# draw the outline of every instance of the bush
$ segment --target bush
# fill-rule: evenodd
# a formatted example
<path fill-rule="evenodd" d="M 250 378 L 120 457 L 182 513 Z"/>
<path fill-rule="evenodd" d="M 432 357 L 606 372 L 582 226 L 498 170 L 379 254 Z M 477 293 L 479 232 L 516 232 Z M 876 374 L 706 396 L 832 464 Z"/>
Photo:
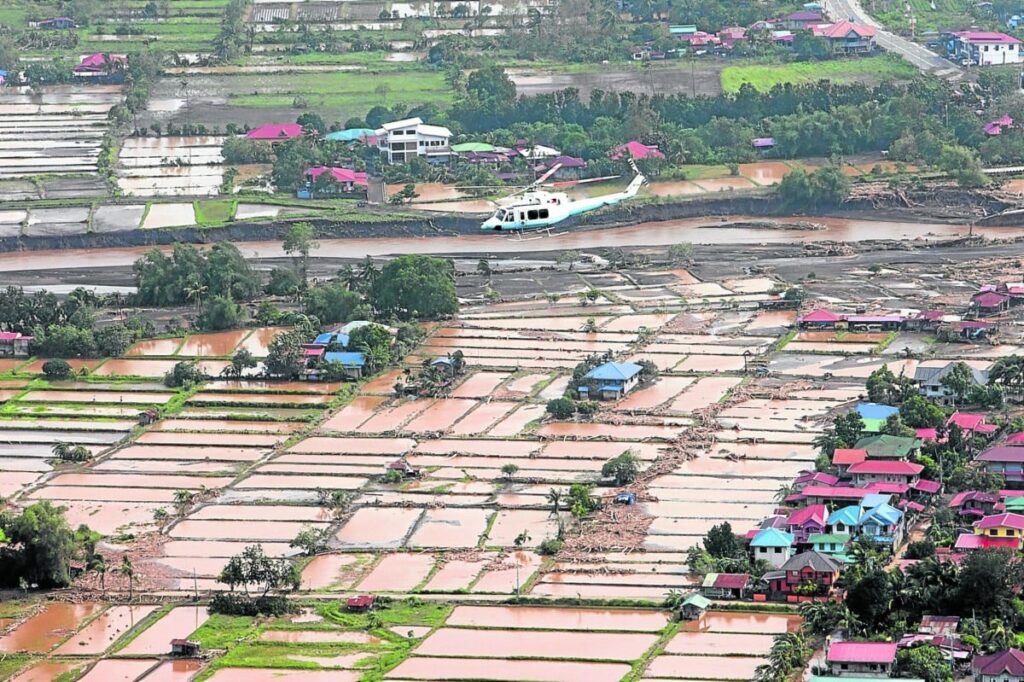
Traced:
<path fill-rule="evenodd" d="M 576 404 L 573 400 L 566 398 L 558 398 L 549 401 L 546 406 L 546 412 L 556 419 L 569 419 L 575 414 L 576 408 Z"/>
<path fill-rule="evenodd" d="M 303 283 L 301 278 L 298 272 L 291 268 L 275 268 L 271 270 L 268 283 L 265 288 L 266 292 L 272 295 L 279 296 L 289 296 L 294 294 L 296 290 L 301 290 Z M 261 306 L 267 302 L 261 302 Z"/>
<path fill-rule="evenodd" d="M 260 615 L 273 616 L 279 616 L 289 613 L 290 607 L 288 599 L 282 595 L 255 597 L 250 597 L 243 594 L 227 592 L 221 592 L 214 595 L 210 602 L 208 609 L 211 614 L 218 614 L 255 617 Z"/>
<path fill-rule="evenodd" d="M 166 373 L 164 377 L 164 385 L 171 388 L 193 385 L 204 381 L 207 377 L 198 366 L 195 361 L 183 361 L 177 363 L 172 370 Z"/>
<path fill-rule="evenodd" d="M 563 545 L 563 541 L 553 538 L 548 538 L 541 542 L 538 548 L 538 553 L 545 556 L 549 556 L 557 554 L 561 549 Z"/>
<path fill-rule="evenodd" d="M 65 379 L 71 376 L 73 372 L 72 367 L 64 359 L 52 359 L 47 361 L 42 365 L 42 370 L 47 379 Z"/>
<path fill-rule="evenodd" d="M 632 451 L 628 450 L 618 456 L 606 462 L 602 467 L 601 474 L 603 477 L 612 478 L 616 486 L 622 486 L 633 482 L 636 478 L 639 472 L 639 461 L 636 455 Z"/>

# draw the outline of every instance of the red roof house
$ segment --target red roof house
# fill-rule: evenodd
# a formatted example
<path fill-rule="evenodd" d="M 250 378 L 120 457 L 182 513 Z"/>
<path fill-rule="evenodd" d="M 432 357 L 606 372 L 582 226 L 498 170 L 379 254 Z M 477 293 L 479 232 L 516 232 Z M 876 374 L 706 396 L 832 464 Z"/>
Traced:
<path fill-rule="evenodd" d="M 867 451 L 863 449 L 843 448 L 837 448 L 833 455 L 832 464 L 839 470 L 840 474 L 845 474 L 848 470 L 850 466 L 863 461 L 867 460 Z"/>
<path fill-rule="evenodd" d="M 980 549 L 997 549 L 1006 548 L 1014 550 L 1020 549 L 1021 543 L 1021 538 L 996 537 L 992 537 L 981 535 L 974 533 L 961 533 L 958 537 L 954 547 L 958 551 L 968 551 Z"/>
<path fill-rule="evenodd" d="M 124 66 L 128 63 L 128 59 L 126 55 L 121 55 L 98 52 L 82 58 L 79 65 L 75 66 L 72 70 L 75 75 L 80 76 L 99 77 L 108 75 L 117 68 Z"/>
<path fill-rule="evenodd" d="M 894 665 L 897 652 L 897 644 L 885 642 L 858 642 L 845 641 L 832 643 L 828 650 L 826 659 L 834 676 L 863 674 L 889 675 Z"/>
<path fill-rule="evenodd" d="M 1007 529 L 1005 536 L 1014 537 L 1009 531 L 1015 531 L 1019 534 L 1024 531 L 1024 515 L 1013 513 L 1005 513 L 985 517 L 973 525 L 979 531 L 989 531 L 985 534 L 994 535 L 990 531 L 998 529 Z"/>
<path fill-rule="evenodd" d="M 706 575 L 700 591 L 705 597 L 713 599 L 741 599 L 745 597 L 751 586 L 751 579 L 749 574 L 739 574 L 723 573 L 719 574 L 711 573 Z"/>
<path fill-rule="evenodd" d="M 872 459 L 852 464 L 846 472 L 853 478 L 856 485 L 867 485 L 873 483 L 891 483 L 913 485 L 918 479 L 924 468 L 922 465 L 902 460 L 885 460 Z"/>
<path fill-rule="evenodd" d="M 802 327 L 829 328 L 834 328 L 836 324 L 845 320 L 845 316 L 834 313 L 828 310 L 818 309 L 798 318 L 798 325 Z"/>
<path fill-rule="evenodd" d="M 975 433 L 986 434 L 993 433 L 999 429 L 995 424 L 986 424 L 986 415 L 974 413 L 963 413 L 956 411 L 947 421 L 947 426 L 956 425 L 967 435 L 971 435 Z"/>
<path fill-rule="evenodd" d="M 1009 307 L 1010 296 L 992 291 L 983 291 L 972 296 L 971 303 L 983 313 L 990 313 L 1002 311 Z"/>
<path fill-rule="evenodd" d="M 1013 648 L 983 656 L 977 656 L 972 663 L 975 679 L 994 679 L 1005 680 L 1009 682 L 1019 682 L 1024 681 L 1024 652 Z"/>
<path fill-rule="evenodd" d="M 291 124 L 266 124 L 253 129 L 246 133 L 246 138 L 251 140 L 270 141 L 279 141 L 297 138 L 303 134 L 303 127 L 296 123 Z"/>
<path fill-rule="evenodd" d="M 610 155 L 613 160 L 618 160 L 626 156 L 634 160 L 640 160 L 648 158 L 653 158 L 664 159 L 665 155 L 660 151 L 656 145 L 646 145 L 639 142 L 634 140 L 615 147 L 612 151 Z"/>
<path fill-rule="evenodd" d="M 368 187 L 368 173 L 342 167 L 334 167 L 318 166 L 307 170 L 306 175 L 310 180 L 314 181 L 326 172 L 338 183 L 350 187 L 355 186 Z"/>

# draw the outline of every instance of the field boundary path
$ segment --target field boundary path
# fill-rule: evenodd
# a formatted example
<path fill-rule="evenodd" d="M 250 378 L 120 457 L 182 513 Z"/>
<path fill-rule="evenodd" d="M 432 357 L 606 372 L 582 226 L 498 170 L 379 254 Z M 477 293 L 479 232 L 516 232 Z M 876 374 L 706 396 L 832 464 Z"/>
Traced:
<path fill-rule="evenodd" d="M 964 75 L 964 70 L 954 63 L 937 55 L 919 44 L 890 32 L 865 11 L 858 0 L 824 0 L 823 4 L 826 12 L 833 20 L 846 19 L 876 28 L 876 44 L 887 51 L 898 55 L 922 71 L 953 81 L 961 79 Z"/>

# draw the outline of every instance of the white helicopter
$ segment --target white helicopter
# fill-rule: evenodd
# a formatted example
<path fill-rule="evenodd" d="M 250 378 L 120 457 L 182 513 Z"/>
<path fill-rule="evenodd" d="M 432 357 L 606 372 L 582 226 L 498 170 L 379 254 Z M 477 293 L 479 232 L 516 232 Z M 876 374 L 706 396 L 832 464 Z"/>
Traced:
<path fill-rule="evenodd" d="M 623 191 L 590 198 L 573 199 L 563 192 L 550 192 L 538 188 L 560 168 L 562 164 L 556 164 L 534 183 L 521 192 L 498 201 L 498 210 L 480 226 L 482 231 L 501 231 L 518 232 L 549 228 L 571 218 L 609 205 L 613 205 L 634 197 L 646 180 L 634 163 L 629 162 L 635 175 Z M 573 183 L 578 184 L 610 179 L 606 178 L 597 178 Z"/>

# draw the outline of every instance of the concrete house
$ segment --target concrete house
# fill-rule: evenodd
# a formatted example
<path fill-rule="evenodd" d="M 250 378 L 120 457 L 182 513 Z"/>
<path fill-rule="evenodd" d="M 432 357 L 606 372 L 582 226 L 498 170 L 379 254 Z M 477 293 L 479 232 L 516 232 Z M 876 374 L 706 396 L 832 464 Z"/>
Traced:
<path fill-rule="evenodd" d="M 1024 485 L 1024 447 L 1002 446 L 989 448 L 978 455 L 974 460 L 989 472 L 1003 475 L 1006 479 L 1007 487 L 1018 488 Z"/>
<path fill-rule="evenodd" d="M 915 438 L 894 436 L 884 434 L 865 437 L 857 441 L 854 448 L 865 450 L 869 459 L 906 459 L 919 453 L 921 442 Z"/>
<path fill-rule="evenodd" d="M 1004 33 L 976 31 L 964 31 L 952 34 L 951 47 L 952 57 L 956 60 L 980 66 L 1011 64 L 1019 63 L 1024 60 L 1024 53 L 1021 49 L 1021 41 Z"/>
<path fill-rule="evenodd" d="M 614 400 L 624 396 L 637 386 L 642 368 L 639 364 L 630 363 L 608 362 L 592 369 L 584 377 L 585 385 L 580 387 L 579 391 L 581 399 L 598 398 L 605 400 Z"/>
<path fill-rule="evenodd" d="M 780 568 L 793 556 L 795 540 L 792 534 L 775 528 L 767 528 L 758 532 L 751 541 L 750 545 L 753 551 L 753 559 L 758 560 L 763 560 L 776 568 Z"/>
<path fill-rule="evenodd" d="M 830 592 L 840 573 L 840 564 L 831 558 L 814 551 L 806 551 L 794 556 L 777 571 L 768 572 L 761 579 L 766 582 L 769 595 L 774 599 L 788 600 L 792 596 L 812 591 L 818 595 L 824 595 Z"/>
<path fill-rule="evenodd" d="M 862 535 L 868 536 L 877 543 L 894 549 L 902 543 L 904 528 L 904 513 L 889 504 L 882 504 L 865 511 L 859 521 L 859 530 Z"/>
<path fill-rule="evenodd" d="M 942 379 L 951 372 L 956 363 L 951 362 L 941 367 L 919 367 L 915 370 L 914 379 L 918 386 L 918 391 L 922 396 L 945 403 L 951 402 L 952 397 L 948 389 L 942 385 Z M 971 368 L 972 385 L 979 386 L 988 385 L 988 371 Z"/>
<path fill-rule="evenodd" d="M 897 651 L 897 644 L 884 642 L 854 642 L 845 641 L 832 643 L 828 650 L 826 660 L 832 674 L 836 676 L 889 677 L 893 670 L 895 663 Z"/>
<path fill-rule="evenodd" d="M 431 163 L 447 163 L 452 155 L 450 145 L 451 131 L 445 127 L 425 124 L 420 118 L 411 118 L 383 124 L 375 133 L 379 150 L 389 164 L 405 163 L 417 157 L 422 157 Z"/>
<path fill-rule="evenodd" d="M 808 542 L 813 550 L 819 553 L 846 562 L 846 548 L 850 541 L 851 535 L 844 533 L 820 533 L 809 536 Z"/>
<path fill-rule="evenodd" d="M 0 332 L 0 357 L 27 357 L 29 354 L 29 348 L 34 337 L 23 335 L 17 332 Z"/>
<path fill-rule="evenodd" d="M 925 466 L 903 460 L 883 460 L 871 459 L 851 465 L 848 470 L 848 474 L 852 476 L 854 484 L 858 486 L 864 486 L 876 482 L 904 484 L 912 487 L 919 479 Z"/>

